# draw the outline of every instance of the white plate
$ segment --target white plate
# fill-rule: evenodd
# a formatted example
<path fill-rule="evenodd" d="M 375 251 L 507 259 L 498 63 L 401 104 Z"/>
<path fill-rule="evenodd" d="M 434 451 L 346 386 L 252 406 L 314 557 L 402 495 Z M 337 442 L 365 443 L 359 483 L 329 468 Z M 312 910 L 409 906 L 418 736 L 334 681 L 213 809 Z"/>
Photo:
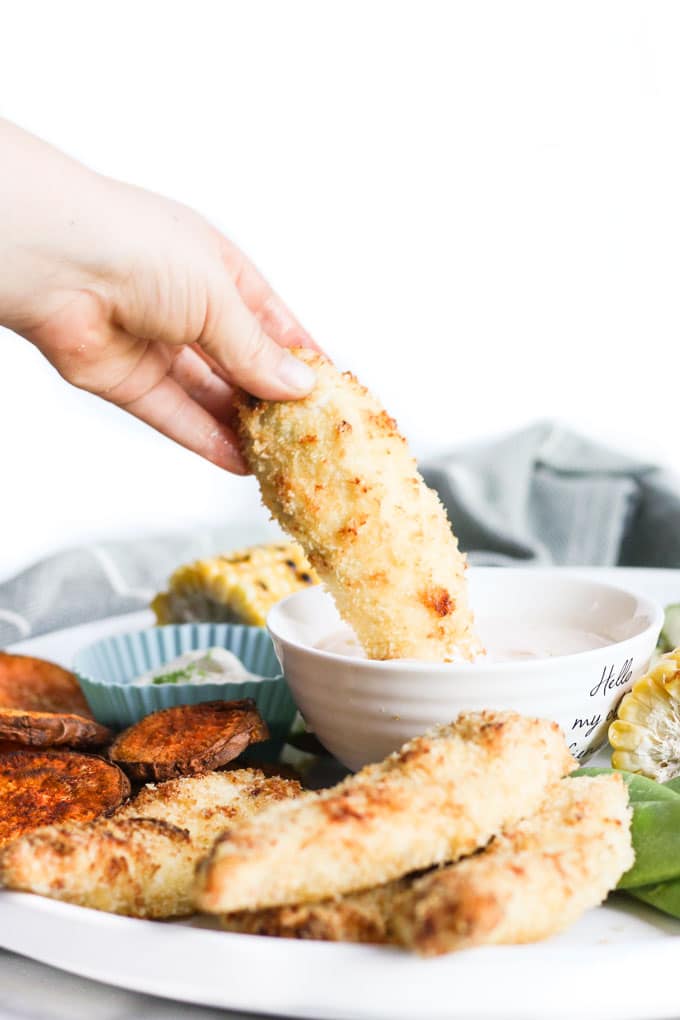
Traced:
<path fill-rule="evenodd" d="M 676 977 L 680 923 L 617 896 L 560 936 L 537 945 L 480 949 L 425 962 L 390 948 L 299 942 L 230 934 L 207 929 L 198 922 L 156 923 L 112 916 L 24 894 L 0 892 L 0 946 L 80 975 L 132 990 L 201 1004 L 290 1017 L 313 1017 L 319 1020 L 522 1020 L 532 1017 L 571 1018 L 577 1014 L 592 1020 L 635 1020 L 676 1017 L 680 1013 Z M 147 626 L 148 613 L 139 613 L 74 628 L 14 646 L 17 651 L 43 655 L 69 666 L 77 648 L 103 635 Z M 680 571 L 639 570 L 580 571 L 600 580 L 609 580 L 665 602 L 680 601 Z"/>

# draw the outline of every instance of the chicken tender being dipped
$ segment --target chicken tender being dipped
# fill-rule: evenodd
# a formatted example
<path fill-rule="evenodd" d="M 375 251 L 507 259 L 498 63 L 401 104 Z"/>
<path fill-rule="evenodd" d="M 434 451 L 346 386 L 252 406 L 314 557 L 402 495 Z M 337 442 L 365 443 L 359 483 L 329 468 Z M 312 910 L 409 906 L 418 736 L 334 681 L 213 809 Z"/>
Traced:
<path fill-rule="evenodd" d="M 468 601 L 465 560 L 437 495 L 426 486 L 397 424 L 351 373 L 341 373 L 331 362 L 313 351 L 297 349 L 292 353 L 315 369 L 317 385 L 305 399 L 290 401 L 265 401 L 240 393 L 236 402 L 241 440 L 247 460 L 260 485 L 263 501 L 279 524 L 299 542 L 336 602 L 340 615 L 352 627 L 369 658 L 382 660 L 404 658 L 435 661 L 471 660 L 481 651 Z"/>

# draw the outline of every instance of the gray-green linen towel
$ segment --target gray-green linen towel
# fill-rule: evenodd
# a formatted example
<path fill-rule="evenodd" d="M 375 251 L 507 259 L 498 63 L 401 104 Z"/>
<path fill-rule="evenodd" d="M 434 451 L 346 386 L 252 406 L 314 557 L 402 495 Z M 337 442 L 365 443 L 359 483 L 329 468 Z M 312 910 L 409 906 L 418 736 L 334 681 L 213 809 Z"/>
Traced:
<path fill-rule="evenodd" d="M 422 469 L 429 484 L 438 489 L 460 541 L 473 563 L 517 563 L 680 567 L 680 483 L 667 472 L 601 446 L 551 423 L 540 423 L 508 436 L 467 446 L 427 462 Z M 261 521 L 219 529 L 95 544 L 59 553 L 32 566 L 0 585 L 0 646 L 58 628 L 144 608 L 178 564 L 272 536 L 263 511 Z"/>
<path fill-rule="evenodd" d="M 680 566 L 680 480 L 650 464 L 609 449 L 551 423 L 539 423 L 514 434 L 461 448 L 427 463 L 422 470 L 428 483 L 439 491 L 463 548 L 472 551 L 471 561 L 492 563 L 523 562 L 581 565 Z"/>

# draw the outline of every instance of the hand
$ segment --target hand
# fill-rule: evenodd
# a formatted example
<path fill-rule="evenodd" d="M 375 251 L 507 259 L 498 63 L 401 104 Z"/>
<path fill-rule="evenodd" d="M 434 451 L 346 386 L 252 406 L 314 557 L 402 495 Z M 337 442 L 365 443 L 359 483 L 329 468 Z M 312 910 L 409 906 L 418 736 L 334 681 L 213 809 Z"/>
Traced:
<path fill-rule="evenodd" d="M 317 346 L 245 256 L 197 213 L 177 203 L 95 174 L 6 122 L 0 123 L 0 322 L 32 341 L 66 380 L 120 406 L 184 446 L 231 471 L 246 473 L 232 426 L 232 393 L 235 385 L 265 399 L 289 399 L 305 395 L 315 383 L 312 370 L 286 351 L 287 346 Z"/>

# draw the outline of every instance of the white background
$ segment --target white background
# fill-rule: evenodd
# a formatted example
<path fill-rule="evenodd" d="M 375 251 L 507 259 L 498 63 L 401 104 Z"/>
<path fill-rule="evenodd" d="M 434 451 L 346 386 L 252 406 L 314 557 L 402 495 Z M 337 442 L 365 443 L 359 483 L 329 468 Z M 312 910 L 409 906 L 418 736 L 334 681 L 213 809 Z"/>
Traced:
<path fill-rule="evenodd" d="M 677 455 L 680 244 L 680 5 L 672 2 L 410 2 L 193 2 L 37 3 L 0 3 L 0 111 L 101 171 L 182 199 L 202 210 L 246 249 L 334 358 L 377 390 L 421 454 L 549 416 L 668 464 Z M 101 402 L 68 388 L 24 341 L 0 331 L 0 575 L 50 550 L 95 535 L 130 534 L 259 514 L 254 482 L 228 477 Z"/>

